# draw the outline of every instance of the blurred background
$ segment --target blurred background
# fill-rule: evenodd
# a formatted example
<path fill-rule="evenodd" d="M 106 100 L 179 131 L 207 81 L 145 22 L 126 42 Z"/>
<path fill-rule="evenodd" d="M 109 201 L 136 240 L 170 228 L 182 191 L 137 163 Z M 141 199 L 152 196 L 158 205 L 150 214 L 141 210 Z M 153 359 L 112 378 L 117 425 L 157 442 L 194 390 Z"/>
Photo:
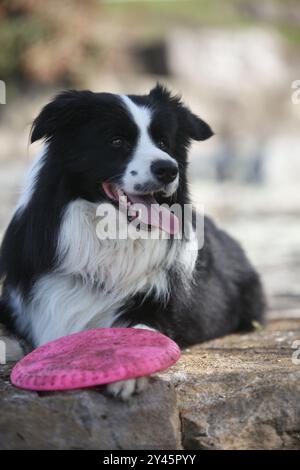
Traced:
<path fill-rule="evenodd" d="M 130 0 L 51 0 L 0 0 L 0 79 L 6 83 L 6 104 L 0 104 L 0 238 L 3 233 L 17 198 L 25 171 L 38 149 L 39 143 L 29 147 L 28 139 L 31 122 L 44 104 L 58 91 L 65 88 L 74 88 L 123 93 L 145 93 L 159 80 L 176 93 L 181 93 L 186 103 L 213 127 L 216 136 L 207 142 L 192 144 L 190 171 L 194 204 L 204 204 L 206 214 L 212 215 L 218 223 L 242 242 L 249 256 L 262 275 L 267 291 L 272 316 L 299 315 L 300 295 L 300 144 L 299 124 L 300 114 L 300 99 L 292 101 L 292 83 L 300 77 L 300 0 Z"/>

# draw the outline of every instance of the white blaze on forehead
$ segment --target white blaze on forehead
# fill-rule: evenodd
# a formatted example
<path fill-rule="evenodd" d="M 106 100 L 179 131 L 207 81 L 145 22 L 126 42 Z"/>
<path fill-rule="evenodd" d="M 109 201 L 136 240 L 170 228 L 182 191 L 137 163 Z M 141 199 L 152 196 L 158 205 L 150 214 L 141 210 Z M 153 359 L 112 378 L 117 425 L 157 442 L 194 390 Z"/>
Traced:
<path fill-rule="evenodd" d="M 120 97 L 124 104 L 128 112 L 138 128 L 139 134 L 137 144 L 132 158 L 127 167 L 123 180 L 126 191 L 134 191 L 134 185 L 137 183 L 142 184 L 153 180 L 153 176 L 151 172 L 151 165 L 153 161 L 162 159 L 175 162 L 168 154 L 156 146 L 150 135 L 150 130 L 149 130 L 153 116 L 153 111 L 151 108 L 144 105 L 138 105 L 126 95 L 121 95 Z M 135 177 L 131 176 L 131 171 L 136 172 L 137 176 Z M 178 184 L 175 181 L 174 184 Z"/>
<path fill-rule="evenodd" d="M 138 127 L 141 134 L 148 134 L 148 129 L 150 125 L 152 117 L 152 110 L 148 107 L 144 106 L 140 106 L 133 102 L 129 97 L 125 95 L 121 95 L 121 98 L 127 109 L 130 113 L 134 121 Z"/>
<path fill-rule="evenodd" d="M 139 135 L 132 161 L 133 165 L 129 165 L 136 171 L 144 172 L 147 168 L 145 163 L 151 163 L 155 159 L 164 158 L 165 153 L 161 151 L 158 147 L 156 147 L 149 134 L 149 130 L 152 118 L 152 112 L 151 108 L 142 105 L 138 105 L 135 103 L 127 96 L 122 95 L 121 98 L 133 120 L 138 128 Z"/>

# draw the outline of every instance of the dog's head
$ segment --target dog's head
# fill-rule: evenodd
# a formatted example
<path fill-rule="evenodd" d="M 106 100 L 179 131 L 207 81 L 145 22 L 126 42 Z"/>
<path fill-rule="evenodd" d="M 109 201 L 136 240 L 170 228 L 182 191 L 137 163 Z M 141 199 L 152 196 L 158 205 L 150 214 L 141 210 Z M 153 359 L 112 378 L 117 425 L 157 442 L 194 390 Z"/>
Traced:
<path fill-rule="evenodd" d="M 147 95 L 117 95 L 106 93 L 95 93 L 88 91 L 67 91 L 60 94 L 51 102 L 45 106 L 34 122 L 31 138 L 32 142 L 42 138 L 47 139 L 49 158 L 63 169 L 65 177 L 75 197 L 82 197 L 93 202 L 107 200 L 116 206 L 125 195 L 129 204 L 143 203 L 146 207 L 152 204 L 178 200 L 179 195 L 184 195 L 186 189 L 187 149 L 191 140 L 205 140 L 213 135 L 209 126 L 186 107 L 177 96 L 172 96 L 162 85 L 158 85 Z"/>

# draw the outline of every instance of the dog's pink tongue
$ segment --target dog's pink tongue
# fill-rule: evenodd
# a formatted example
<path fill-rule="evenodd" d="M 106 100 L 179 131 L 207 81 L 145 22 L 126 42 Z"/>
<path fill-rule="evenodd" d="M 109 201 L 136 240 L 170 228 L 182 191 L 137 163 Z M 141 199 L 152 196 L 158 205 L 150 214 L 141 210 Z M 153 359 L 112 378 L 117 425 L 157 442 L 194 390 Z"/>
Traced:
<path fill-rule="evenodd" d="M 139 216 L 139 220 L 144 223 L 158 228 L 170 234 L 174 234 L 178 233 L 179 229 L 179 221 L 177 217 L 170 210 L 165 207 L 158 204 L 154 197 L 150 195 L 142 196 L 135 195 L 129 194 L 130 201 L 134 204 L 139 204 L 138 208 L 140 212 Z"/>

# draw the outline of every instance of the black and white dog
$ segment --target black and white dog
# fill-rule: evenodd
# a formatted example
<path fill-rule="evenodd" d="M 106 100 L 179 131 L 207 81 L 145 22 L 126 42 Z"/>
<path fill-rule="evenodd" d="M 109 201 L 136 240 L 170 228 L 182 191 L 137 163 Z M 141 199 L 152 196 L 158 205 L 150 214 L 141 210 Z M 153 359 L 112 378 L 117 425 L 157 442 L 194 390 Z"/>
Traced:
<path fill-rule="evenodd" d="M 120 201 L 125 196 L 128 204 L 141 203 L 146 207 L 147 230 L 168 231 L 160 220 L 155 225 L 147 212 L 150 206 L 175 203 L 183 208 L 189 201 L 187 178 L 187 152 L 191 140 L 205 140 L 213 135 L 209 126 L 162 86 L 158 85 L 147 95 L 117 95 L 84 91 L 65 91 L 45 106 L 34 122 L 31 140 L 45 139 L 44 150 L 34 163 L 28 175 L 23 192 L 2 244 L 0 262 L 0 276 L 3 286 L 0 308 L 0 321 L 35 346 L 65 335 L 91 328 L 115 326 L 153 328 L 171 337 L 183 347 L 232 332 L 251 329 L 254 320 L 262 321 L 264 303 L 260 280 L 238 244 L 205 217 L 204 244 L 198 251 L 196 236 L 177 238 L 173 235 L 155 239 L 106 239 L 97 232 L 97 208 L 108 204 L 116 214 L 121 212 Z M 145 381 L 140 380 L 115 383 L 109 387 L 110 392 L 125 398 L 143 388 Z M 120 223 L 129 224 L 131 219 L 128 211 Z M 169 212 L 172 226 L 176 221 L 176 216 Z M 135 218 L 139 219 L 139 212 L 135 212 Z"/>

